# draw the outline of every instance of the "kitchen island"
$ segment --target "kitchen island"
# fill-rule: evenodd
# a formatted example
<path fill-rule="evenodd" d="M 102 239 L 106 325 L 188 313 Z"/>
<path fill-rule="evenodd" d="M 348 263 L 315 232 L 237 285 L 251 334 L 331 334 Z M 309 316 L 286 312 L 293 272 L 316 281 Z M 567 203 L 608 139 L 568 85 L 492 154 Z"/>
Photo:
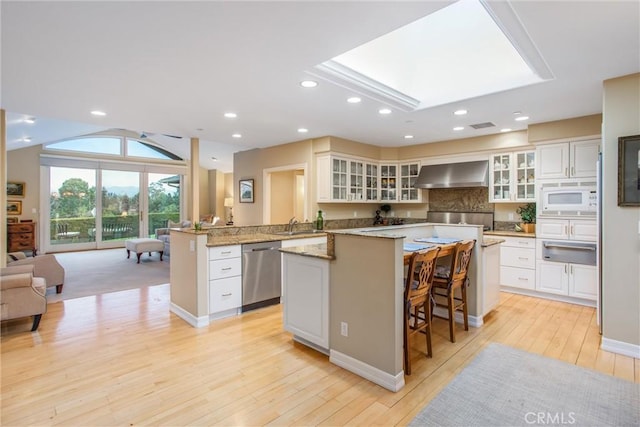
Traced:
<path fill-rule="evenodd" d="M 309 262 L 302 258 L 315 256 L 309 248 L 291 248 L 285 251 L 285 262 L 295 266 L 296 274 L 283 275 L 285 292 L 284 296 L 285 314 L 289 309 L 287 305 L 306 293 L 310 295 L 307 308 L 303 311 L 292 309 L 294 313 L 299 313 L 306 326 L 305 332 L 314 331 L 311 335 L 299 336 L 295 328 L 289 329 L 299 341 L 311 340 L 313 347 L 329 353 L 331 362 L 362 376 L 392 391 L 398 391 L 405 385 L 402 356 L 403 329 L 404 243 L 420 237 L 441 237 L 476 240 L 469 273 L 470 283 L 468 294 L 469 324 L 479 328 L 483 323 L 483 317 L 497 305 L 499 297 L 499 239 L 483 239 L 482 226 L 429 224 L 423 224 L 334 231 L 329 231 L 327 251 L 319 265 L 325 265 L 328 270 L 328 282 L 316 282 L 313 288 L 300 293 L 296 286 L 308 286 L 312 273 L 303 266 Z M 294 297 L 287 295 L 292 288 L 299 294 Z M 298 320 L 285 319 L 285 330 L 288 322 L 295 324 Z M 326 327 L 329 335 L 325 338 L 322 331 Z M 328 349 L 322 344 L 328 341 Z M 325 304 L 324 287 L 327 291 Z"/>

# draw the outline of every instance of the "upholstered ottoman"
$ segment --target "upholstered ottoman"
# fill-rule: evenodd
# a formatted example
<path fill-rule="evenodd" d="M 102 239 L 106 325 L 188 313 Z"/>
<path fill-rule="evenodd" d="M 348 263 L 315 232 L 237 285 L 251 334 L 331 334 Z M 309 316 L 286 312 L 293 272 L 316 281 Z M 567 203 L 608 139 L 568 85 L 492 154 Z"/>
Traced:
<path fill-rule="evenodd" d="M 164 244 L 161 240 L 154 239 L 150 238 L 138 238 L 136 239 L 129 239 L 125 241 L 125 245 L 127 252 L 127 258 L 130 258 L 130 252 L 132 251 L 137 254 L 137 262 L 139 265 L 141 255 L 145 252 L 149 252 L 150 257 L 152 252 L 159 252 L 161 261 L 163 260 Z"/>

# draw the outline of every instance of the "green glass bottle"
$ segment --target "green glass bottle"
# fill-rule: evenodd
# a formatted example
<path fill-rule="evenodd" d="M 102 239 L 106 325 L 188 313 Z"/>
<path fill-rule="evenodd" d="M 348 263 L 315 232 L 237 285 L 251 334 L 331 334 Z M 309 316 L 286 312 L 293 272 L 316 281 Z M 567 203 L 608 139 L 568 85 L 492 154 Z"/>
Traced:
<path fill-rule="evenodd" d="M 319 209 L 317 216 L 316 223 L 316 229 L 319 230 L 323 230 L 324 222 L 321 209 L 320 211 Z"/>

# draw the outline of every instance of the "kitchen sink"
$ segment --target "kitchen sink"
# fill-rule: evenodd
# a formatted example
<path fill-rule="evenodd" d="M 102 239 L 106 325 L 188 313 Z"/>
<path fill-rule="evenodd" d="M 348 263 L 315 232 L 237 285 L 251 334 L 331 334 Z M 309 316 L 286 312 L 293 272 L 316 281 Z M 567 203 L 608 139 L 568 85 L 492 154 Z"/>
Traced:
<path fill-rule="evenodd" d="M 284 236 L 291 236 L 307 234 L 311 234 L 322 233 L 322 231 L 318 230 L 298 230 L 300 231 L 296 231 L 288 232 L 289 231 L 276 232 L 272 233 L 272 234 Z"/>

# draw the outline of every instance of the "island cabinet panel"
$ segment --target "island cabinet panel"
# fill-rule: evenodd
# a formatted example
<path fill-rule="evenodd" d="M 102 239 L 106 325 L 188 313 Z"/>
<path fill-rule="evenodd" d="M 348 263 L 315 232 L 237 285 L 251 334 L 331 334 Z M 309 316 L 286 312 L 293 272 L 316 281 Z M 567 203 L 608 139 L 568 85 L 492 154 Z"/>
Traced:
<path fill-rule="evenodd" d="M 282 276 L 284 289 L 283 298 L 283 317 L 284 329 L 294 334 L 295 338 L 301 338 L 303 343 L 326 353 L 329 348 L 329 260 L 322 259 L 293 254 L 283 253 L 283 267 Z"/>
<path fill-rule="evenodd" d="M 208 301 L 210 318 L 219 318 L 239 314 L 242 303 L 242 270 L 241 245 L 213 246 L 208 249 L 208 279 L 209 284 L 208 289 Z"/>

